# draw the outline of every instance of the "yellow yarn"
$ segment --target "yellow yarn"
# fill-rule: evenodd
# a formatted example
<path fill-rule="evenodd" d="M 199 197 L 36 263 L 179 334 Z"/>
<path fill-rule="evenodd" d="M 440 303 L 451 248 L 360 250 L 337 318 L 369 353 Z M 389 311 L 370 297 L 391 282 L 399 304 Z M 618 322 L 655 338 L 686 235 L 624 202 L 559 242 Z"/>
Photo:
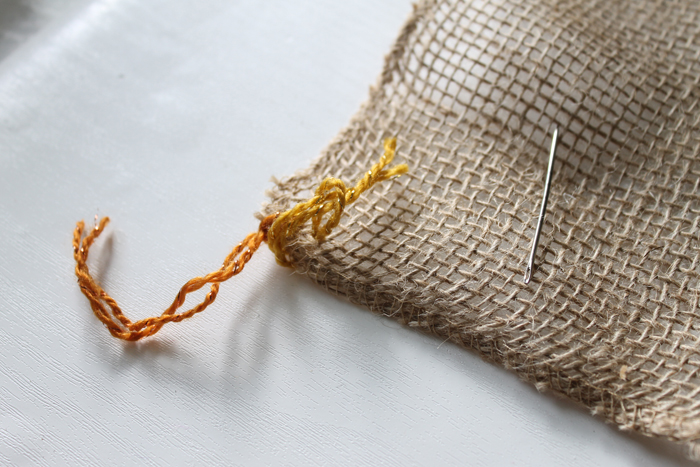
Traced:
<path fill-rule="evenodd" d="M 90 247 L 103 231 L 110 219 L 106 217 L 86 232 L 84 221 L 78 222 L 74 231 L 73 250 L 76 263 L 75 273 L 81 290 L 88 299 L 95 316 L 105 324 L 112 335 L 123 340 L 135 341 L 155 334 L 167 323 L 185 320 L 206 309 L 215 299 L 219 290 L 219 284 L 240 273 L 263 242 L 267 241 L 279 264 L 286 266 L 291 266 L 286 257 L 286 248 L 307 221 L 312 220 L 312 236 L 321 243 L 338 224 L 345 206 L 352 203 L 362 193 L 377 183 L 407 172 L 408 168 L 404 163 L 387 170 L 383 168 L 394 159 L 396 139 L 386 139 L 384 143 L 384 153 L 379 162 L 370 169 L 354 188 L 348 190 L 343 182 L 334 178 L 326 178 L 319 186 L 314 197 L 279 215 L 271 214 L 262 220 L 257 231 L 250 234 L 232 250 L 225 260 L 221 268 L 202 277 L 195 277 L 183 285 L 172 303 L 162 314 L 134 322 L 125 316 L 115 300 L 104 291 L 91 275 L 87 263 Z M 210 290 L 201 302 L 186 312 L 176 313 L 183 305 L 188 294 L 194 292 L 209 284 Z M 321 225 L 322 217 L 330 211 L 331 215 L 325 225 Z"/>
<path fill-rule="evenodd" d="M 389 138 L 384 141 L 384 152 L 378 163 L 374 164 L 354 188 L 348 189 L 342 180 L 331 177 L 324 179 L 316 190 L 314 197 L 304 202 L 299 203 L 291 209 L 279 215 L 270 228 L 267 234 L 268 245 L 274 254 L 278 263 L 283 266 L 291 266 L 286 254 L 286 248 L 299 232 L 304 224 L 311 220 L 313 238 L 322 243 L 338 224 L 345 207 L 353 202 L 365 191 L 369 189 L 375 184 L 406 173 L 409 169 L 405 163 L 386 169 L 384 168 L 394 159 L 396 147 L 396 138 Z M 325 224 L 321 224 L 323 218 L 327 213 L 331 213 Z"/>

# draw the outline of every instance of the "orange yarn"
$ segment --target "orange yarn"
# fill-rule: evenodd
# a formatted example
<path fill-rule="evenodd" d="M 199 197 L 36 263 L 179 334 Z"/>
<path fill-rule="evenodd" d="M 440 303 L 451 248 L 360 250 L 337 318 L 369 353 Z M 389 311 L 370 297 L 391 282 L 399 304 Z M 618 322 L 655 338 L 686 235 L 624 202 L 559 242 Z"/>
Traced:
<path fill-rule="evenodd" d="M 155 334 L 167 323 L 183 321 L 206 309 L 215 299 L 219 290 L 219 284 L 240 273 L 263 242 L 269 241 L 270 248 L 275 254 L 279 264 L 290 266 L 285 253 L 287 244 L 296 236 L 303 225 L 311 219 L 313 236 L 321 243 L 338 223 L 345 206 L 353 202 L 357 196 L 377 183 L 407 172 L 408 168 L 404 163 L 388 170 L 383 168 L 394 159 L 396 139 L 387 139 L 384 143 L 385 152 L 381 158 L 353 189 L 348 190 L 342 181 L 329 177 L 321 183 L 314 197 L 281 214 L 277 213 L 267 216 L 261 221 L 258 231 L 250 234 L 229 253 L 220 269 L 202 277 L 195 277 L 183 285 L 172 303 L 161 315 L 133 322 L 125 316 L 114 299 L 106 293 L 92 277 L 86 264 L 90 247 L 103 231 L 110 218 L 105 217 L 85 235 L 85 225 L 83 221 L 77 223 L 73 240 L 74 258 L 76 262 L 75 272 L 82 292 L 87 298 L 96 317 L 105 325 L 113 336 L 124 340 L 133 341 Z M 186 312 L 175 313 L 184 303 L 187 295 L 200 289 L 208 284 L 212 285 L 204 300 Z M 321 227 L 321 220 L 327 212 L 332 212 L 330 219 Z"/>
<path fill-rule="evenodd" d="M 106 293 L 93 279 L 86 263 L 90 247 L 109 221 L 107 216 L 82 239 L 85 226 L 83 221 L 78 222 L 74 234 L 73 244 L 76 263 L 75 272 L 82 292 L 88 299 L 94 313 L 107 327 L 110 333 L 115 337 L 126 340 L 133 341 L 155 334 L 168 322 L 178 322 L 191 317 L 207 308 L 215 299 L 219 289 L 219 284 L 240 273 L 245 265 L 266 238 L 267 230 L 276 216 L 272 215 L 265 218 L 261 223 L 258 231 L 250 234 L 242 242 L 238 244 L 226 258 L 221 268 L 203 277 L 195 277 L 182 286 L 172 304 L 159 316 L 133 322 L 124 315 L 115 300 Z M 187 294 L 198 290 L 207 284 L 211 284 L 211 289 L 202 302 L 186 312 L 175 314 L 185 301 Z"/>

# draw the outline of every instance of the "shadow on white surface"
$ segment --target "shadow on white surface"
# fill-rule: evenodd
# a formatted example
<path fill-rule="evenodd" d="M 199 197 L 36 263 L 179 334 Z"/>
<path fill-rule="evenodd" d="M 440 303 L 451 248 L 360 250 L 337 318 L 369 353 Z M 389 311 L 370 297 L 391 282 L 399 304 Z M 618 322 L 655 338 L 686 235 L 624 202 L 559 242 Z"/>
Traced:
<path fill-rule="evenodd" d="M 302 277 L 270 263 L 271 254 L 257 262 L 254 283 L 245 284 L 245 296 L 239 303 L 224 299 L 215 304 L 220 333 L 189 323 L 165 330 L 153 339 L 134 344 L 101 345 L 99 350 L 116 374 L 167 395 L 172 404 L 182 404 L 185 396 L 196 415 L 231 425 L 230 434 L 238 442 L 268 449 L 269 457 L 256 458 L 262 463 L 290 460 L 292 464 L 345 463 L 403 465 L 455 464 L 471 458 L 470 465 L 659 465 L 666 464 L 689 465 L 680 448 L 665 442 L 618 431 L 567 400 L 537 392 L 532 385 L 519 381 L 516 376 L 483 361 L 470 351 L 402 326 L 328 295 Z M 220 356 L 190 350 L 187 341 L 193 338 L 213 347 L 223 346 Z M 99 330 L 90 329 L 83 338 L 90 341 Z"/>
<path fill-rule="evenodd" d="M 62 0 L 58 2 L 47 0 L 0 0 L 0 62 L 29 40 L 50 22 L 72 10 L 76 9 L 78 5 L 85 4 L 87 0 Z"/>

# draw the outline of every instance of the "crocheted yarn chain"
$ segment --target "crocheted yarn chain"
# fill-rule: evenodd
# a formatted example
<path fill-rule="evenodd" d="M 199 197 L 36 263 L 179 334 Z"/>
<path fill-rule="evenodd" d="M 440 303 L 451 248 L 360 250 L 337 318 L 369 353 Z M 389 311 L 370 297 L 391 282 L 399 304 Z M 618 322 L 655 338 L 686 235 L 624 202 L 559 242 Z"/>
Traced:
<path fill-rule="evenodd" d="M 104 291 L 91 275 L 87 263 L 89 249 L 103 231 L 110 218 L 105 217 L 86 233 L 84 221 L 77 222 L 73 239 L 74 258 L 76 262 L 75 272 L 82 292 L 86 296 L 95 315 L 107 328 L 114 337 L 130 341 L 135 341 L 157 333 L 166 323 L 183 321 L 205 310 L 216 298 L 221 283 L 240 273 L 263 242 L 267 242 L 279 265 L 291 266 L 286 253 L 287 247 L 307 222 L 311 221 L 311 236 L 321 243 L 339 223 L 345 207 L 355 201 L 362 193 L 378 183 L 403 174 L 409 170 L 406 164 L 385 168 L 395 158 L 396 138 L 384 140 L 384 153 L 379 160 L 353 188 L 348 189 L 342 181 L 331 177 L 324 179 L 309 200 L 298 204 L 288 211 L 269 215 L 262 220 L 257 232 L 251 233 L 229 253 L 220 269 L 201 277 L 195 277 L 182 286 L 171 305 L 160 315 L 133 322 L 125 316 L 115 300 Z M 210 283 L 210 290 L 201 302 L 185 312 L 176 313 L 184 303 L 187 295 L 200 289 Z M 323 219 L 327 214 L 331 215 L 323 225 Z"/>

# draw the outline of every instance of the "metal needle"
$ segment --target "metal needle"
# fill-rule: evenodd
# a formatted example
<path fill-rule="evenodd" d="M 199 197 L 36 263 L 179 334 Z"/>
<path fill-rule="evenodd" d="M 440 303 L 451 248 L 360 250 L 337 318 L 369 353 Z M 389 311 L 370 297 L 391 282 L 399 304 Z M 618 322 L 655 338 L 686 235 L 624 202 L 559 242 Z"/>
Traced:
<path fill-rule="evenodd" d="M 535 257 L 540 235 L 544 220 L 551 184 L 551 178 L 553 170 L 558 134 L 558 128 L 555 127 L 553 134 L 550 152 L 547 172 L 544 190 L 538 221 L 525 273 L 524 279 L 524 283 L 529 284 L 534 266 Z"/>

